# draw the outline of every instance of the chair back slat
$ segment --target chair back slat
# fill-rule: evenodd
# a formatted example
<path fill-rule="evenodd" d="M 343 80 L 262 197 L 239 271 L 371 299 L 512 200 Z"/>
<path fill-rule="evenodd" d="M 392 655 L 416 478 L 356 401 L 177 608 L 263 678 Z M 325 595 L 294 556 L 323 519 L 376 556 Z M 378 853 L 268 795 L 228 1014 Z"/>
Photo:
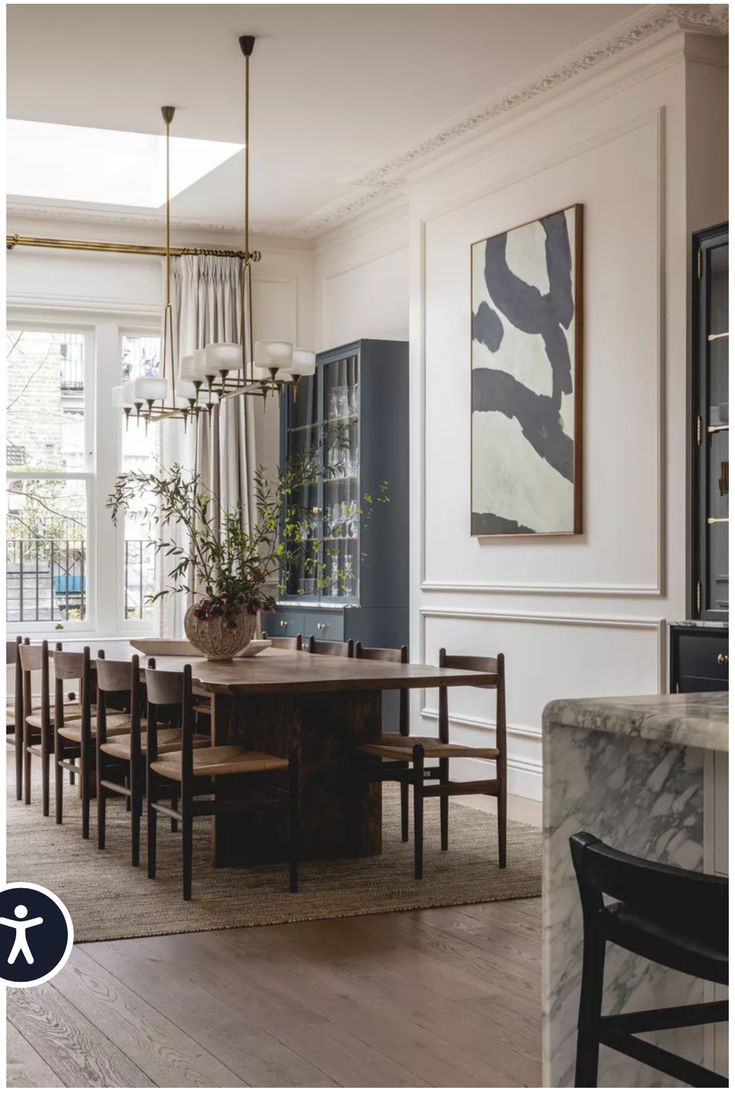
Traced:
<path fill-rule="evenodd" d="M 727 942 L 727 910 L 728 880 L 725 876 L 705 874 L 647 860 L 625 853 L 608 846 L 592 834 L 581 832 L 570 837 L 570 847 L 585 917 L 589 919 L 603 911 L 603 895 L 624 903 L 630 910 L 659 924 L 683 932 L 691 932 L 702 938 L 710 938 L 724 948 Z"/>
<path fill-rule="evenodd" d="M 184 672 L 159 670 L 152 668 L 147 668 L 145 672 L 145 679 L 148 701 L 151 704 L 158 706 L 175 705 L 181 707 L 184 687 Z"/>
<path fill-rule="evenodd" d="M 268 638 L 271 643 L 271 647 L 277 649 L 293 651 L 302 651 L 303 647 L 303 636 L 301 634 L 291 637 L 276 637 Z M 268 637 L 267 633 L 263 633 L 264 638 Z"/>
<path fill-rule="evenodd" d="M 322 655 L 351 658 L 353 655 L 353 642 L 351 639 L 346 641 L 333 641 L 316 639 L 313 635 L 308 638 L 307 649 L 308 652 L 315 655 Z"/>
<path fill-rule="evenodd" d="M 107 738 L 107 709 L 110 702 L 116 710 L 123 709 L 130 713 L 131 743 L 131 758 L 136 761 L 140 758 L 141 704 L 139 657 L 135 654 L 130 661 L 121 661 L 105 660 L 103 655 L 97 658 L 96 665 L 97 699 L 97 748 L 103 745 Z"/>
<path fill-rule="evenodd" d="M 406 645 L 402 646 L 398 649 L 382 647 L 367 647 L 358 641 L 354 647 L 354 657 L 358 659 L 408 664 L 408 649 Z M 409 732 L 409 697 L 407 689 L 399 689 L 399 734 L 406 736 Z"/>
<path fill-rule="evenodd" d="M 17 657 L 17 653 L 20 642 L 20 638 L 18 638 L 14 641 L 6 641 L 6 666 L 15 665 Z"/>
<path fill-rule="evenodd" d="M 122 661 L 102 659 L 98 658 L 96 664 L 98 690 L 109 692 L 129 692 L 131 688 L 131 676 L 133 663 L 138 664 L 139 658 L 135 657 L 130 661 Z"/>
<path fill-rule="evenodd" d="M 470 670 L 489 673 L 496 673 L 498 669 L 498 661 L 496 657 L 488 657 L 468 655 L 449 655 L 443 648 L 440 652 L 440 666 L 453 669 Z"/>
<path fill-rule="evenodd" d="M 358 641 L 355 646 L 355 657 L 359 659 L 399 663 L 408 663 L 408 650 L 406 645 L 399 648 L 366 647 L 362 643 Z"/>
<path fill-rule="evenodd" d="M 63 652 L 60 648 L 54 651 L 53 668 L 53 678 L 60 680 L 80 680 L 84 672 L 85 660 L 84 653 Z M 88 653 L 90 651 L 86 648 L 84 652 Z"/>
<path fill-rule="evenodd" d="M 35 645 L 25 642 L 19 646 L 21 667 L 24 672 L 35 672 L 43 670 L 44 662 L 47 661 L 48 647 L 48 643 L 44 640 L 41 644 Z"/>

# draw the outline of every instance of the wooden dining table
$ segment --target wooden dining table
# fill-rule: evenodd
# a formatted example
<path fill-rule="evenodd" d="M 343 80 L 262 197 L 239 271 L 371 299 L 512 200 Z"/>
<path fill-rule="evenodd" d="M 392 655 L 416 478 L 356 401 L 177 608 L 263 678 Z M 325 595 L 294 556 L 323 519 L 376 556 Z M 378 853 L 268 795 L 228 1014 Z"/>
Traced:
<path fill-rule="evenodd" d="M 193 685 L 211 697 L 211 735 L 213 745 L 237 744 L 278 755 L 286 755 L 289 733 L 294 730 L 300 742 L 300 793 L 302 824 L 302 856 L 310 859 L 379 855 L 382 841 L 381 786 L 376 759 L 355 752 L 358 745 L 381 736 L 383 691 L 448 686 L 494 686 L 493 675 L 475 671 L 317 655 L 268 648 L 256 656 L 221 663 L 190 656 L 156 655 L 157 669 L 178 671 L 191 664 Z M 215 798 L 223 802 L 252 796 L 252 814 L 228 817 L 225 813 L 212 818 L 212 865 L 241 865 L 284 860 L 288 847 L 287 824 L 258 806 L 261 784 L 246 776 L 219 776 L 215 783 Z M 130 660 L 135 650 L 127 641 L 88 642 L 93 659 L 101 648 L 108 659 Z M 80 650 L 85 643 L 64 643 L 65 650 Z"/>

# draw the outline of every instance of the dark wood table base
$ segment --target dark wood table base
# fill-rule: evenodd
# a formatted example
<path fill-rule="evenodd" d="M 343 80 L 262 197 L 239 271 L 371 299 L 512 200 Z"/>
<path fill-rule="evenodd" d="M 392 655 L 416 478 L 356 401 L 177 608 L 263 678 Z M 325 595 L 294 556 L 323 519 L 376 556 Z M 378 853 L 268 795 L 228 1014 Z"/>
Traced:
<path fill-rule="evenodd" d="M 279 755 L 287 754 L 288 728 L 295 721 L 301 745 L 300 778 L 302 831 L 301 858 L 355 857 L 381 853 L 381 786 L 375 761 L 354 751 L 357 745 L 381 734 L 381 691 L 352 691 L 343 693 L 270 695 L 214 695 L 213 738 L 216 744 L 243 743 L 251 748 Z M 214 823 L 212 858 L 215 866 L 232 866 L 285 860 L 288 850 L 287 820 L 282 812 L 257 809 L 263 786 L 262 776 L 220 777 L 216 783 L 216 797 L 223 803 L 246 791 L 253 801 L 253 815 L 233 817 L 219 816 Z M 274 784 L 286 780 L 280 776 L 273 778 Z"/>

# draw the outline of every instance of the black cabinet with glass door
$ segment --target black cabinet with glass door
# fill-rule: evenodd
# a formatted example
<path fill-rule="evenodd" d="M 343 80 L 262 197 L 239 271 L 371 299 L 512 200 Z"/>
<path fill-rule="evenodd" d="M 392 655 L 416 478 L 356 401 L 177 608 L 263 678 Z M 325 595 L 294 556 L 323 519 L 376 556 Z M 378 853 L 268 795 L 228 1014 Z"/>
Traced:
<path fill-rule="evenodd" d="M 318 355 L 315 376 L 301 379 L 296 389 L 281 401 L 281 461 L 302 453 L 318 453 L 318 475 L 300 490 L 306 542 L 289 574 L 283 578 L 285 589 L 275 610 L 263 616 L 263 629 L 271 636 L 301 635 L 333 640 L 358 639 L 365 645 L 395 647 L 408 643 L 409 522 L 408 503 L 408 346 L 407 342 L 365 339 Z M 387 502 L 377 502 L 385 485 Z"/>
<path fill-rule="evenodd" d="M 693 345 L 692 380 L 693 432 L 691 512 L 692 516 L 692 574 L 691 607 L 693 618 L 718 621 L 728 619 L 729 465 L 729 416 L 728 371 L 729 332 L 728 315 L 728 226 L 721 225 L 694 235 L 693 244 L 694 265 L 692 325 Z"/>

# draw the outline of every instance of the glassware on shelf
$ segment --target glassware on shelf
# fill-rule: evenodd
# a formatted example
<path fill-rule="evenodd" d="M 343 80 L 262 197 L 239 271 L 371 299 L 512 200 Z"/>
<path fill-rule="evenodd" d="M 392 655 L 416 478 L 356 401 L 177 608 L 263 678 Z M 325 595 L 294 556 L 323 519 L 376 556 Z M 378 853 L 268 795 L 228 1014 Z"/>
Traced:
<path fill-rule="evenodd" d="M 350 414 L 350 387 L 346 386 L 333 386 L 329 392 L 329 396 L 328 415 L 330 420 L 341 419 L 347 418 Z"/>

